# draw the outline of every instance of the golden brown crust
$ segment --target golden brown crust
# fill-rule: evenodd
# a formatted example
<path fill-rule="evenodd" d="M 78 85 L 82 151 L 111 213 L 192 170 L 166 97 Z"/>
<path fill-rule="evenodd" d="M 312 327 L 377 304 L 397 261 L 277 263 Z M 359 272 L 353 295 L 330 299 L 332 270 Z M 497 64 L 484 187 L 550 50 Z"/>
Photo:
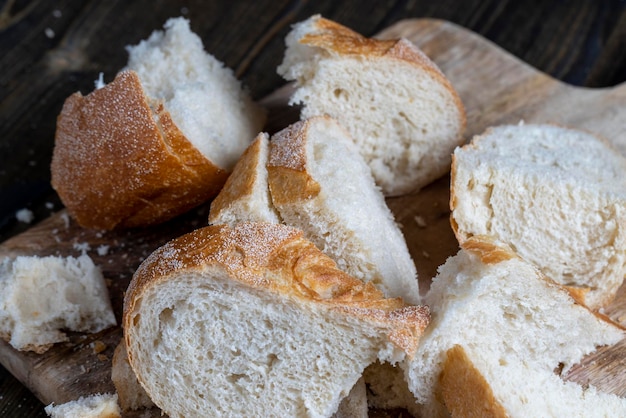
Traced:
<path fill-rule="evenodd" d="M 205 157 L 185 138 L 161 103 L 151 104 L 145 95 L 137 74 L 131 71 L 124 71 L 117 75 L 114 81 L 86 96 L 76 93 L 67 99 L 57 121 L 57 129 L 51 169 L 52 184 L 70 213 L 81 226 L 100 229 L 141 226 L 162 222 L 186 211 L 216 195 L 227 178 L 228 173 L 215 165 Z"/>
<path fill-rule="evenodd" d="M 415 65 L 427 72 L 450 92 L 456 106 L 459 110 L 459 143 L 463 142 L 462 136 L 467 123 L 464 105 L 455 89 L 436 64 L 414 44 L 406 39 L 382 40 L 366 37 L 342 25 L 327 19 L 320 17 L 315 20 L 315 31 L 307 33 L 299 41 L 300 43 L 325 49 L 327 51 L 341 55 L 352 55 L 367 58 L 374 58 L 381 57 L 387 59 L 395 59 Z"/>
<path fill-rule="evenodd" d="M 252 287 L 268 290 L 276 294 L 306 302 L 325 304 L 328 308 L 359 317 L 389 329 L 390 340 L 413 356 L 420 337 L 429 320 L 428 308 L 420 306 L 408 306 L 399 299 L 387 299 L 370 283 L 365 283 L 340 271 L 334 262 L 303 237 L 302 231 L 280 224 L 244 222 L 232 228 L 225 225 L 218 225 L 202 228 L 174 240 L 163 246 L 146 259 L 136 272 L 126 293 L 123 320 L 125 329 L 129 329 L 134 306 L 144 289 L 162 280 L 175 279 L 178 274 L 198 272 L 210 266 L 218 267 L 226 271 L 230 278 Z"/>
<path fill-rule="evenodd" d="M 305 120 L 294 124 L 273 135 L 270 142 L 270 151 L 267 165 L 268 175 L 268 181 L 273 202 L 278 206 L 301 200 L 311 199 L 319 194 L 321 187 L 307 172 L 306 155 L 306 137 L 310 124 L 310 120 Z"/>
<path fill-rule="evenodd" d="M 234 202 L 251 196 L 254 192 L 254 185 L 259 181 L 258 176 L 258 172 L 255 167 L 259 164 L 264 162 L 259 162 L 262 145 L 262 141 L 269 141 L 267 133 L 259 133 L 255 139 L 239 158 L 231 174 L 226 181 L 222 189 L 217 196 L 211 203 L 209 218 L 209 222 L 213 224 L 219 213 L 226 209 Z"/>
<path fill-rule="evenodd" d="M 456 345 L 447 351 L 446 356 L 439 379 L 439 388 L 442 401 L 453 418 L 459 417 L 466 418 L 504 418 L 508 416 L 505 409 L 494 395 L 490 386 L 479 370 L 475 368 L 462 346 Z"/>

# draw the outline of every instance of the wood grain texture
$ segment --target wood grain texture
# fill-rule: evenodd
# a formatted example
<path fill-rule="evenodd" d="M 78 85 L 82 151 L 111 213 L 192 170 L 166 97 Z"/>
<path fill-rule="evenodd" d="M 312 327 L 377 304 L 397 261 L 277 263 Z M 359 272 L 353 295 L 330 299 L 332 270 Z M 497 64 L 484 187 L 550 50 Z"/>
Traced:
<path fill-rule="evenodd" d="M 613 86 L 626 80 L 626 13 L 623 1 L 528 2 L 469 0 L 461 4 L 455 0 L 370 2 L 351 1 L 269 1 L 248 2 L 158 1 L 146 2 L 61 0 L 56 2 L 16 0 L 0 4 L 0 144 L 0 242 L 30 229 L 31 225 L 16 222 L 14 212 L 25 206 L 34 212 L 36 222 L 46 219 L 62 207 L 49 185 L 49 161 L 52 149 L 55 120 L 65 97 L 77 90 L 89 92 L 101 71 L 108 82 L 126 60 L 124 45 L 138 42 L 163 23 L 167 17 L 184 14 L 191 19 L 193 30 L 200 34 L 208 50 L 237 71 L 256 98 L 264 97 L 284 83 L 275 72 L 284 48 L 283 39 L 289 24 L 317 12 L 345 24 L 366 35 L 372 35 L 402 19 L 414 17 L 433 17 L 457 23 L 486 37 L 528 64 L 561 80 L 578 86 L 599 87 Z M 403 221 L 409 244 L 423 276 L 430 277 L 437 265 L 457 248 L 452 236 L 445 228 L 448 218 L 446 195 L 447 179 L 443 178 L 422 192 L 423 199 L 399 198 L 388 203 Z M 594 127 L 593 121 L 585 120 L 588 109 L 594 110 L 604 98 L 602 93 L 575 89 L 572 97 L 562 96 L 550 106 L 543 105 L 539 94 L 533 101 L 551 113 L 535 112 L 519 100 L 525 89 L 511 92 L 491 90 L 495 101 L 470 114 L 472 130 L 479 132 L 481 124 L 503 120 L 504 110 L 513 112 L 509 119 L 555 116 L 577 119 L 584 126 Z M 42 404 L 0 367 L 0 416 L 44 417 Z M 137 262 L 122 258 L 122 263 L 109 268 L 109 274 L 121 278 L 118 287 L 128 280 Z M 563 115 L 560 108 L 582 97 L 587 105 L 578 109 L 576 115 Z M 133 238 L 143 253 L 156 244 L 149 232 L 143 231 L 144 238 Z M 283 109 L 273 119 L 277 127 L 296 116 L 293 109 Z M 545 88 L 541 73 L 538 78 L 529 75 L 524 88 Z M 500 83 L 497 70 L 481 81 L 481 86 Z M 124 257 L 129 247 L 121 246 L 112 252 L 112 257 Z M 609 98 L 619 105 L 624 93 L 623 87 Z M 74 336 L 71 344 L 85 348 L 84 337 Z M 81 238 L 92 240 L 94 249 L 103 237 L 88 235 Z M 445 69 L 467 77 L 467 68 Z M 619 318 L 624 307 L 620 305 L 611 308 Z M 32 244 L 19 246 L 21 251 L 33 251 Z M 84 359 L 87 364 L 94 359 L 86 350 Z M 81 239 L 79 234 L 68 238 L 68 242 Z M 490 113 L 500 114 L 492 119 L 484 119 Z M 563 85 L 554 91 L 568 90 L 570 86 Z M 40 362 L 37 371 L 51 363 Z M 114 333 L 101 338 L 120 338 Z M 172 226 L 174 234 L 185 231 Z M 187 217 L 183 224 L 198 221 Z M 76 255 L 71 244 L 66 250 Z M 56 215 L 49 222 L 63 220 Z M 400 25 L 392 30 L 406 31 Z M 7 367 L 20 368 L 19 362 Z"/>

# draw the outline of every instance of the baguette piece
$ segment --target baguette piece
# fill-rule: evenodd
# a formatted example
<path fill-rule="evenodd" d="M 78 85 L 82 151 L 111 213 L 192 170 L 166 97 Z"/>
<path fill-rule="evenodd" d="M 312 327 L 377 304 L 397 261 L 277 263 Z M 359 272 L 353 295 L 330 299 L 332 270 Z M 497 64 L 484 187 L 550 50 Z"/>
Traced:
<path fill-rule="evenodd" d="M 607 401 L 622 412 L 605 416 L 623 416 L 626 411 L 626 401 L 613 395 L 596 396 L 597 390 L 562 380 L 556 371 L 562 365 L 561 375 L 599 346 L 615 344 L 624 337 L 624 330 L 609 320 L 578 303 L 568 290 L 547 278 L 534 266 L 520 258 L 508 248 L 486 237 L 475 236 L 465 241 L 460 251 L 442 266 L 425 299 L 432 312 L 432 320 L 413 359 L 403 364 L 409 388 L 414 395 L 423 416 L 434 417 L 448 416 L 440 398 L 441 391 L 448 387 L 446 396 L 452 409 L 459 408 L 476 388 L 472 384 L 460 392 L 452 389 L 455 380 L 468 377 L 459 373 L 464 369 L 453 364 L 448 372 L 450 379 L 440 382 L 441 373 L 445 370 L 447 357 L 458 355 L 456 347 L 461 347 L 471 361 L 460 361 L 466 365 L 472 362 L 486 379 L 493 392 L 510 417 L 604 416 L 593 414 L 596 409 L 606 411 Z M 478 402 L 458 410 L 466 411 L 455 416 L 469 416 L 467 411 L 482 404 Z M 474 410 L 475 416 L 481 416 L 482 410 Z"/>
<path fill-rule="evenodd" d="M 106 284 L 101 271 L 86 254 L 76 258 L 49 256 L 45 257 L 31 256 L 19 256 L 15 258 L 6 258 L 0 262 L 0 337 L 16 349 L 22 351 L 45 352 L 55 343 L 69 340 L 64 330 L 83 332 L 97 332 L 116 324 L 116 319 L 112 309 Z"/>
<path fill-rule="evenodd" d="M 272 136 L 267 167 L 271 199 L 283 221 L 287 224 L 303 230 L 307 238 L 312 241 L 323 251 L 334 259 L 342 270 L 359 279 L 372 282 L 382 290 L 387 297 L 401 297 L 409 303 L 418 304 L 420 300 L 416 268 L 409 252 L 404 238 L 370 172 L 350 136 L 333 118 L 323 116 L 298 122 Z"/>
<path fill-rule="evenodd" d="M 254 103 L 242 89 L 230 70 L 204 51 L 199 37 L 190 30 L 188 21 L 181 18 L 166 21 L 164 32 L 156 31 L 146 40 L 135 46 L 128 47 L 129 57 L 128 66 L 116 76 L 115 80 L 85 96 L 75 93 L 67 99 L 58 118 L 51 168 L 52 184 L 70 213 L 82 227 L 104 229 L 143 226 L 168 220 L 210 199 L 218 193 L 239 156 L 261 128 L 265 117 L 264 111 Z"/>
<path fill-rule="evenodd" d="M 585 294 L 585 303 L 594 310 L 607 305 L 614 297 L 626 274 L 626 159 L 605 142 L 586 132 L 550 125 L 510 125 L 491 128 L 482 135 L 475 137 L 470 144 L 455 150 L 452 171 L 450 208 L 453 229 L 459 241 L 463 242 L 473 235 L 490 235 L 507 244 L 522 257 L 535 264 L 549 277 L 564 285 L 570 286 Z"/>
<path fill-rule="evenodd" d="M 209 218 L 209 224 L 226 224 L 233 226 L 237 223 L 246 221 L 255 222 L 281 223 L 281 219 L 271 201 L 266 164 L 269 156 L 269 135 L 265 133 L 259 133 L 254 141 L 243 153 L 221 191 L 211 203 Z"/>
<path fill-rule="evenodd" d="M 123 321 L 129 361 L 140 382 L 155 403 L 171 417 L 218 416 L 297 416 L 327 417 L 335 412 L 340 402 L 354 386 L 366 366 L 377 359 L 394 363 L 412 355 L 416 350 L 420 336 L 428 321 L 427 307 L 407 306 L 398 299 L 384 299 L 380 291 L 338 270 L 334 262 L 322 253 L 297 230 L 283 225 L 245 222 L 232 228 L 226 225 L 204 227 L 170 242 L 150 255 L 136 272 L 126 294 Z"/>
<path fill-rule="evenodd" d="M 117 394 L 93 394 L 95 395 L 85 396 L 73 401 L 58 405 L 50 404 L 45 407 L 45 411 L 48 416 L 52 418 L 121 418 L 121 412 L 117 402 Z"/>
<path fill-rule="evenodd" d="M 295 25 L 286 38 L 286 53 L 277 72 L 288 80 L 296 80 L 296 90 L 290 100 L 290 104 L 302 104 L 301 118 L 306 119 L 314 116 L 329 115 L 346 127 L 359 146 L 359 150 L 372 170 L 375 179 L 385 195 L 392 196 L 415 192 L 450 170 L 450 156 L 455 147 L 462 143 L 466 120 L 464 108 L 456 91 L 435 64 L 409 40 L 380 40 L 367 38 L 335 22 L 315 15 Z"/>

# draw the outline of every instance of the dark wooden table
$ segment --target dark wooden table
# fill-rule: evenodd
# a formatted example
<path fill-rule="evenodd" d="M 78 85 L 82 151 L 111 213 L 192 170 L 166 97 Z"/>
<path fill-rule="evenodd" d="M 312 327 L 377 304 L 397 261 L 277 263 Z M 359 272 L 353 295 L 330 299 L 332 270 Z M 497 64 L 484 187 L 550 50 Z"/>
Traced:
<path fill-rule="evenodd" d="M 290 24 L 317 13 L 346 25 L 365 35 L 372 35 L 403 18 L 430 17 L 448 20 L 477 32 L 533 66 L 556 78 L 575 85 L 594 87 L 613 86 L 626 80 L 626 2 L 622 0 L 559 1 L 445 0 L 364 1 L 360 0 L 287 1 L 164 1 L 7 0 L 0 3 L 0 242 L 25 230 L 62 207 L 49 182 L 49 166 L 54 137 L 56 117 L 66 97 L 75 91 L 90 92 L 101 71 L 107 83 L 126 62 L 125 45 L 137 43 L 163 24 L 168 17 L 183 15 L 191 20 L 192 29 L 201 36 L 207 50 L 234 70 L 250 90 L 254 98 L 262 98 L 283 84 L 275 69 L 282 59 L 284 39 Z M 44 417 L 43 405 L 5 369 L 0 367 L 0 417 Z M 31 224 L 19 221 L 14 214 L 25 207 L 35 215 Z"/>

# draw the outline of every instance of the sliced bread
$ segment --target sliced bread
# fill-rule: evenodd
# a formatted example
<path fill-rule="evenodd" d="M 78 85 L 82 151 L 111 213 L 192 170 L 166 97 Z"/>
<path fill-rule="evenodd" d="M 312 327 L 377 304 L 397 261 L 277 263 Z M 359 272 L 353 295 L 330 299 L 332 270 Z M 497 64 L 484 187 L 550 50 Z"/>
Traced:
<path fill-rule="evenodd" d="M 347 131 L 332 118 L 324 116 L 311 118 L 294 124 L 272 136 L 267 170 L 271 199 L 283 222 L 304 231 L 306 237 L 337 262 L 340 269 L 357 278 L 373 283 L 383 291 L 387 297 L 401 297 L 409 303 L 418 304 L 420 299 L 416 269 L 401 231 L 386 204 L 384 197 L 375 184 L 369 169 Z"/>
<path fill-rule="evenodd" d="M 129 361 L 140 382 L 155 403 L 170 416 L 300 416 L 327 417 L 336 411 L 340 402 L 352 389 L 366 366 L 377 360 L 395 363 L 413 355 L 428 320 L 428 311 L 425 307 L 407 306 L 398 299 L 385 299 L 380 291 L 338 270 L 335 263 L 321 252 L 296 229 L 278 224 L 243 222 L 232 228 L 226 225 L 204 227 L 170 242 L 149 256 L 136 272 L 126 294 L 123 321 Z"/>
<path fill-rule="evenodd" d="M 286 79 L 295 81 L 296 89 L 289 103 L 302 105 L 301 118 L 306 119 L 315 116 L 330 115 L 346 127 L 358 145 L 359 150 L 369 165 L 376 181 L 386 195 L 402 195 L 416 191 L 449 171 L 451 152 L 462 143 L 465 124 L 465 111 L 457 93 L 436 65 L 412 43 L 405 39 L 395 40 L 380 40 L 367 38 L 339 24 L 316 15 L 295 25 L 286 38 L 286 53 L 278 72 Z"/>
<path fill-rule="evenodd" d="M 520 124 L 494 127 L 454 152 L 451 185 L 451 222 L 458 240 L 462 242 L 475 235 L 489 235 L 507 244 L 522 257 L 535 264 L 550 278 L 564 285 L 578 289 L 584 296 L 585 303 L 595 309 L 605 306 L 613 299 L 626 274 L 626 159 L 605 142 L 589 133 L 557 126 Z"/>
<path fill-rule="evenodd" d="M 135 46 L 130 46 L 128 66 L 110 83 L 102 86 L 86 96 L 76 92 L 67 99 L 58 118 L 51 168 L 52 184 L 70 213 L 81 226 L 99 229 L 142 226 L 163 222 L 206 201 L 218 193 L 239 156 L 260 130 L 266 115 L 240 87 L 232 72 L 203 50 L 201 39 L 191 31 L 187 20 L 178 18 L 167 20 L 164 31 L 156 31 L 146 40 Z"/>
<path fill-rule="evenodd" d="M 615 344 L 625 336 L 624 329 L 579 303 L 568 290 L 547 278 L 534 266 L 520 258 L 508 248 L 497 244 L 489 238 L 476 236 L 464 242 L 460 251 L 443 265 L 424 299 L 432 311 L 432 319 L 422 338 L 414 358 L 401 364 L 412 399 L 394 399 L 392 404 L 404 403 L 422 416 L 447 417 L 446 406 L 457 416 L 488 416 L 479 399 L 487 401 L 489 393 L 483 390 L 487 385 L 509 417 L 540 416 L 544 417 L 595 416 L 596 411 L 610 411 L 614 406 L 618 412 L 605 416 L 621 416 L 626 412 L 626 400 L 607 394 L 599 395 L 595 389 L 564 380 L 560 377 L 586 355 L 595 351 L 598 346 Z M 467 374 L 482 375 L 487 383 L 477 387 L 478 380 Z M 380 404 L 384 405 L 384 393 L 378 393 Z M 467 359 L 457 359 L 467 352 Z M 469 372 L 471 363 L 477 371 Z M 399 394 L 408 392 L 394 391 Z"/>
<path fill-rule="evenodd" d="M 240 222 L 249 221 L 279 223 L 281 218 L 271 202 L 266 163 L 269 155 L 269 135 L 265 133 L 259 133 L 254 141 L 244 152 L 238 161 L 223 188 L 211 204 L 209 218 L 209 224 L 227 224 L 232 226 Z"/>

